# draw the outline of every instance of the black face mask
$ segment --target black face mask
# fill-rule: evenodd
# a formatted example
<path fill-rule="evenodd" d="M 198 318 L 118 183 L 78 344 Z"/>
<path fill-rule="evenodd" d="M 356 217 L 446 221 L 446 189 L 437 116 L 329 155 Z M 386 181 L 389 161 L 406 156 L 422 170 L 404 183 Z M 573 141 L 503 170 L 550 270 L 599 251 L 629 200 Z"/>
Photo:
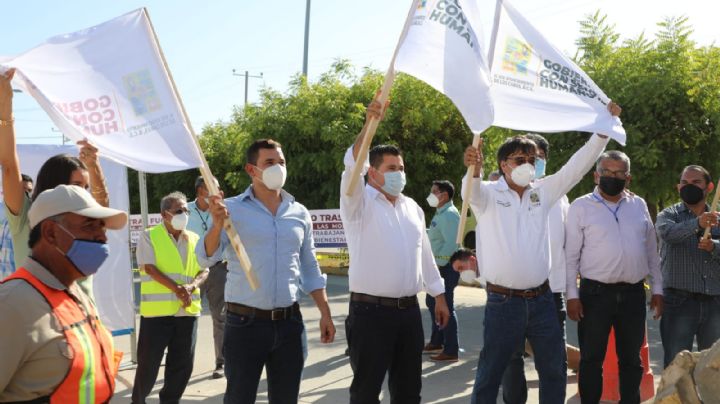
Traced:
<path fill-rule="evenodd" d="M 691 184 L 687 184 L 680 189 L 680 196 L 683 201 L 689 205 L 694 205 L 700 202 L 704 199 L 705 195 L 703 189 L 695 185 Z"/>
<path fill-rule="evenodd" d="M 599 180 L 599 187 L 602 192 L 610 196 L 615 196 L 622 192 L 625 187 L 626 183 L 626 179 L 621 179 L 613 177 L 609 177 L 601 176 Z"/>

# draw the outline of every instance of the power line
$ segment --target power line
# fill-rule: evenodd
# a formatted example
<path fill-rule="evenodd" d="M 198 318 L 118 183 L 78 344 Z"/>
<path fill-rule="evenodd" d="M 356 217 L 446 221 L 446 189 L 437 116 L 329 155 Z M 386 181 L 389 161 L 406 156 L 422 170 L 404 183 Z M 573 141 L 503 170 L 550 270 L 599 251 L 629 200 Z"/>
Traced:
<path fill-rule="evenodd" d="M 258 78 L 262 79 L 263 77 L 263 72 L 259 73 L 259 77 L 258 75 L 250 75 L 248 71 L 249 70 L 245 70 L 244 75 L 235 73 L 236 69 L 233 69 L 231 73 L 235 76 L 244 76 L 245 80 L 244 91 L 244 105 L 247 105 L 248 97 L 248 82 L 249 78 Z"/>

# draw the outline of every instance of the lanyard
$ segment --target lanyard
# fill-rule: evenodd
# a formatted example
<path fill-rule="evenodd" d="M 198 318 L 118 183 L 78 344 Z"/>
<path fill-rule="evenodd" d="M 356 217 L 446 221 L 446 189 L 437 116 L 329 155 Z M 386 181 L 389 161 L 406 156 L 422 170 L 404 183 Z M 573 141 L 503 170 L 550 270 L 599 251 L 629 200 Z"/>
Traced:
<path fill-rule="evenodd" d="M 609 211 L 612 213 L 617 223 L 618 222 L 619 222 L 617 214 L 621 205 L 621 202 L 625 199 L 620 199 L 618 203 L 616 208 L 614 210 L 609 206 L 608 206 L 604 200 L 604 199 L 598 197 L 593 193 L 592 195 L 595 200 L 603 204 L 607 209 Z"/>
<path fill-rule="evenodd" d="M 208 229 L 207 222 L 205 218 L 203 218 L 202 214 L 196 205 L 194 208 L 196 212 L 197 212 L 199 217 L 202 222 L 203 231 L 207 231 Z M 210 215 L 208 211 L 207 217 L 209 218 Z"/>

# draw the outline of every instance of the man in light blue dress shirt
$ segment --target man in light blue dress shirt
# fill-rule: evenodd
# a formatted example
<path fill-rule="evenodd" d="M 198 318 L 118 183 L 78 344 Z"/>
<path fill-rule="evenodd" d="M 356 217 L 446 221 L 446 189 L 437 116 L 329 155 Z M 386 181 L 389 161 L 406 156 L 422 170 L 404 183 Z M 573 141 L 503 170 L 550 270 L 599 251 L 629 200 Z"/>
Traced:
<path fill-rule="evenodd" d="M 248 149 L 245 170 L 252 179 L 252 184 L 240 195 L 223 200 L 217 195 L 210 198 L 210 208 L 214 223 L 198 244 L 196 252 L 200 266 L 208 266 L 220 260 L 224 253 L 228 261 L 228 270 L 225 294 L 226 306 L 225 343 L 224 348 L 227 384 L 224 403 L 254 403 L 262 370 L 267 369 L 269 403 L 297 403 L 304 360 L 302 336 L 304 327 L 298 303 L 299 291 L 311 294 L 321 314 L 320 323 L 321 342 L 328 343 L 333 341 L 335 333 L 325 290 L 326 278 L 321 272 L 315 256 L 311 219 L 308 210 L 282 189 L 286 178 L 285 159 L 279 143 L 269 139 L 256 140 Z M 228 216 L 238 232 L 259 281 L 259 288 L 252 290 L 221 223 Z"/>

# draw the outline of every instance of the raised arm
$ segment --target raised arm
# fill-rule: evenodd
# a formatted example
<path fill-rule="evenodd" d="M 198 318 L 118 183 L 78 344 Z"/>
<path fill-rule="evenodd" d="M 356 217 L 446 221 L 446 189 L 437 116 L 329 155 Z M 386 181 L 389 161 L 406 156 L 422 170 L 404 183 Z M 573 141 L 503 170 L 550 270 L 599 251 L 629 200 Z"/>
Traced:
<path fill-rule="evenodd" d="M 474 166 L 471 197 L 470 196 L 469 203 L 476 217 L 480 216 L 485 210 L 488 203 L 489 195 L 482 183 L 482 168 L 484 160 L 483 149 L 483 139 L 480 140 L 477 148 L 471 145 L 466 148 L 463 157 L 463 162 L 466 167 Z M 468 179 L 466 174 L 462 181 L 461 190 L 461 196 L 464 201 L 467 197 L 466 192 Z"/>
<path fill-rule="evenodd" d="M 380 121 L 384 118 L 385 111 L 386 111 L 390 101 L 387 101 L 383 107 L 378 100 L 380 93 L 378 92 L 375 97 L 368 106 L 366 114 L 366 120 L 363 127 L 357 137 L 354 143 L 353 148 L 353 159 L 357 160 L 358 155 L 366 133 L 371 117 L 375 118 Z"/>
<path fill-rule="evenodd" d="M 557 200 L 571 190 L 583 177 L 591 168 L 605 148 L 609 140 L 606 135 L 596 134 L 591 137 L 570 159 L 558 172 L 543 179 L 545 193 L 548 206 L 552 206 Z M 619 116 L 622 110 L 618 104 L 611 102 L 608 105 L 608 111 L 613 116 Z"/>
<path fill-rule="evenodd" d="M 91 193 L 94 199 L 101 205 L 105 207 L 109 207 L 109 195 L 104 175 L 99 160 L 98 149 L 94 146 L 86 139 L 76 142 L 81 148 L 79 154 L 79 158 L 86 166 L 90 177 Z"/>
<path fill-rule="evenodd" d="M 14 69 L 10 69 L 5 75 L 0 74 L 0 165 L 2 168 L 2 178 L 4 201 L 10 213 L 17 215 L 22 209 L 24 197 L 24 190 L 20 171 L 19 158 L 17 153 L 14 129 L 14 120 L 12 112 L 12 105 L 13 91 L 10 83 L 14 74 Z"/>
<path fill-rule="evenodd" d="M 389 102 L 383 107 L 377 100 L 378 94 L 372 102 L 368 105 L 365 124 L 356 139 L 353 145 L 349 148 L 344 157 L 344 164 L 345 168 L 342 174 L 340 191 L 341 195 L 340 202 L 341 215 L 345 221 L 359 221 L 363 198 L 363 193 L 362 191 L 364 184 L 363 178 L 358 178 L 352 191 L 352 195 L 348 196 L 346 191 L 351 181 L 357 159 L 371 118 L 382 119 Z M 368 160 L 366 157 L 364 167 L 359 176 L 364 176 L 369 166 Z"/>

